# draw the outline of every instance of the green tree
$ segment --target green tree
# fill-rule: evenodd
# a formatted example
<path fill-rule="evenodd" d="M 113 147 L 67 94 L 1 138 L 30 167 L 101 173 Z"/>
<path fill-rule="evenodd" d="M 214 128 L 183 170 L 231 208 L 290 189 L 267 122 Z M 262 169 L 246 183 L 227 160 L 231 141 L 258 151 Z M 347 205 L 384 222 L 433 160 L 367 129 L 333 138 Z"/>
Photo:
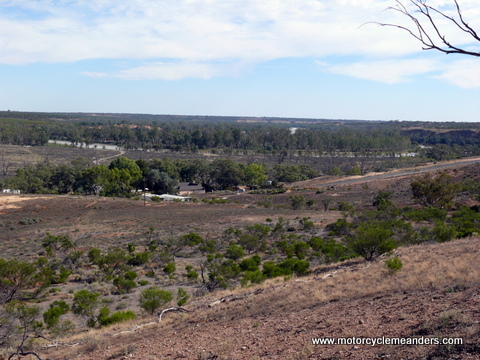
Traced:
<path fill-rule="evenodd" d="M 72 309 L 73 313 L 85 317 L 87 320 L 87 325 L 90 327 L 94 327 L 97 321 L 95 314 L 96 310 L 99 305 L 99 298 L 100 294 L 88 291 L 89 290 L 81 290 L 74 294 Z"/>
<path fill-rule="evenodd" d="M 461 188 L 460 184 L 454 182 L 451 176 L 444 172 L 440 172 L 434 177 L 429 173 L 427 173 L 414 179 L 410 184 L 413 196 L 415 200 L 424 206 L 432 206 L 440 208 L 444 208 L 450 206 L 454 198 L 460 190 Z"/>
<path fill-rule="evenodd" d="M 290 198 L 292 208 L 295 210 L 298 210 L 306 206 L 306 200 L 304 196 L 302 195 L 292 195 Z"/>
<path fill-rule="evenodd" d="M 126 170 L 131 177 L 133 182 L 137 181 L 142 177 L 142 173 L 139 166 L 137 164 L 134 160 L 129 159 L 125 157 L 119 157 L 119 158 L 115 160 L 110 163 L 109 168 L 110 170 L 115 169 L 122 170 Z"/>
<path fill-rule="evenodd" d="M 359 225 L 352 236 L 347 237 L 346 242 L 350 249 L 357 254 L 362 256 L 369 261 L 382 254 L 394 249 L 396 245 L 392 237 L 393 233 L 390 229 L 381 223 L 364 222 Z"/>
<path fill-rule="evenodd" d="M 383 209 L 385 208 L 393 205 L 393 203 L 391 200 L 392 193 L 388 191 L 380 191 L 375 197 L 373 202 L 373 206 L 377 207 L 377 209 Z"/>
<path fill-rule="evenodd" d="M 264 166 L 260 164 L 254 164 L 254 163 L 247 166 L 244 171 L 244 183 L 252 189 L 265 184 L 265 183 L 268 178 L 266 171 Z"/>
<path fill-rule="evenodd" d="M 71 249 L 75 249 L 75 244 L 68 235 L 53 235 L 47 232 L 46 237 L 42 241 L 42 246 L 46 249 L 47 255 L 51 256 L 55 256 L 57 252 L 62 251 L 64 252 Z"/>
<path fill-rule="evenodd" d="M 244 251 L 242 247 L 236 244 L 231 244 L 226 251 L 225 256 L 229 259 L 231 259 L 235 261 L 241 258 L 245 255 Z"/>
<path fill-rule="evenodd" d="M 163 290 L 155 286 L 149 288 L 142 291 L 140 296 L 140 300 L 139 300 L 141 308 L 153 315 L 157 309 L 164 306 L 173 300 L 173 296 L 171 292 L 166 290 Z"/>
<path fill-rule="evenodd" d="M 21 297 L 22 295 L 21 291 L 33 284 L 35 272 L 35 267 L 29 263 L 18 261 L 17 259 L 7 260 L 0 258 L 0 304 L 4 304 Z"/>
<path fill-rule="evenodd" d="M 213 161 L 210 167 L 211 171 L 211 177 L 221 190 L 230 188 L 234 188 L 240 184 L 242 179 L 243 172 L 242 165 L 230 159 L 217 159 Z"/>
<path fill-rule="evenodd" d="M 43 318 L 48 330 L 58 326 L 60 321 L 60 317 L 65 314 L 70 310 L 70 306 L 63 300 L 58 300 L 60 301 L 55 301 L 51 303 L 49 309 L 43 313 Z"/>
<path fill-rule="evenodd" d="M 40 307 L 36 306 L 30 306 L 21 302 L 14 301 L 8 304 L 5 309 L 6 316 L 15 321 L 7 326 L 12 333 L 7 334 L 7 341 L 17 337 L 18 344 L 16 346 L 15 352 L 8 357 L 12 360 L 15 355 L 19 358 L 30 355 L 37 357 L 37 359 L 42 359 L 34 352 L 25 350 L 26 341 L 31 337 L 38 335 L 43 324 L 35 319 L 40 315 Z"/>

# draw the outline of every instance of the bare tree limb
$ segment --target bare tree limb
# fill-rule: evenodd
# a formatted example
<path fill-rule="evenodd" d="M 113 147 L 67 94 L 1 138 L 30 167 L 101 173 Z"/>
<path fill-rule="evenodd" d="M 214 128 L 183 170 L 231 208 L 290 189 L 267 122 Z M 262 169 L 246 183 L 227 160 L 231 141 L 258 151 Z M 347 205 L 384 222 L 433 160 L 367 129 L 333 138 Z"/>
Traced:
<path fill-rule="evenodd" d="M 189 310 L 185 309 L 181 307 L 170 307 L 172 308 L 168 308 L 161 311 L 158 316 L 158 322 L 161 322 L 163 314 L 167 312 L 192 312 Z"/>
<path fill-rule="evenodd" d="M 456 28 L 470 36 L 472 40 L 480 42 L 480 38 L 477 33 L 465 20 L 457 0 L 453 0 L 456 8 L 457 16 L 450 16 L 439 10 L 427 4 L 427 0 L 408 0 L 416 9 L 415 14 L 407 8 L 401 0 L 396 0 L 396 5 L 387 8 L 387 10 L 392 10 L 400 13 L 410 19 L 413 24 L 412 28 L 396 24 L 376 22 L 372 23 L 382 26 L 398 28 L 408 33 L 423 45 L 422 50 L 436 50 L 448 54 L 459 54 L 471 56 L 480 57 L 480 51 L 471 51 L 466 48 L 455 45 L 448 40 L 447 37 L 440 28 L 438 24 L 438 16 L 442 17 L 455 25 Z"/>

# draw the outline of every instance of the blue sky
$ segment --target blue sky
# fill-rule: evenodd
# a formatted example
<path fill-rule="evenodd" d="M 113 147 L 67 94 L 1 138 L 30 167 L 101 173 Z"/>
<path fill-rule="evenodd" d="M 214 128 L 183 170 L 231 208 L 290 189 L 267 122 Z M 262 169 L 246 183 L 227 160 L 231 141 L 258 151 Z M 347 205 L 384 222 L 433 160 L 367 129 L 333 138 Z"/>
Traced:
<path fill-rule="evenodd" d="M 96 112 L 251 116 L 383 120 L 480 121 L 480 59 L 423 51 L 417 42 L 402 30 L 361 24 L 372 22 L 408 23 L 398 12 L 383 10 L 396 4 L 393 0 L 91 0 L 0 0 L 0 110 L 70 112 Z M 472 27 L 480 31 L 480 7 L 477 0 L 459 0 L 464 16 Z M 445 23 L 440 23 L 451 40 L 460 45 L 478 49 L 479 45 Z M 452 0 L 427 0 L 450 15 Z"/>

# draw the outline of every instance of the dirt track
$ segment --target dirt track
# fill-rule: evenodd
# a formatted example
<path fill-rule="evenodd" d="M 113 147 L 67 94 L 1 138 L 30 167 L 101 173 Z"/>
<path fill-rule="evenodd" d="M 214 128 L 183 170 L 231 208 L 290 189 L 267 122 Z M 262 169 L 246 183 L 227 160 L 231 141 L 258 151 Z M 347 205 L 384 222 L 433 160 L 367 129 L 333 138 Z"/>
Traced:
<path fill-rule="evenodd" d="M 292 184 L 292 187 L 316 187 L 320 188 L 325 187 L 341 185 L 346 185 L 386 179 L 398 177 L 415 175 L 427 172 L 449 169 L 466 166 L 477 163 L 480 163 L 480 157 L 476 157 L 474 158 L 470 158 L 434 163 L 430 165 L 416 167 L 412 168 L 397 170 L 385 173 L 370 173 L 363 176 L 351 176 L 333 180 L 332 177 L 321 177 L 299 182 Z"/>

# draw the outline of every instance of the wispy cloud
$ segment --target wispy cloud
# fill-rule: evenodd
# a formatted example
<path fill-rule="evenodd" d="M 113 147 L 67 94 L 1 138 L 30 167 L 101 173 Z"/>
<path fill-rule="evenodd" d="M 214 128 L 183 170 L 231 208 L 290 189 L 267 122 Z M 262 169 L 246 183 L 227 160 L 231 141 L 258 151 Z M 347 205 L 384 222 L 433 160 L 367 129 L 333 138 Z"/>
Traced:
<path fill-rule="evenodd" d="M 351 63 L 335 64 L 330 64 L 323 62 L 318 63 L 323 70 L 337 74 L 346 75 L 358 78 L 389 84 L 395 84 L 410 81 L 412 77 L 419 74 L 424 74 L 438 70 L 442 67 L 438 62 L 430 60 L 418 59 L 409 59 L 405 60 L 394 60 L 372 61 L 363 61 Z"/>
<path fill-rule="evenodd" d="M 425 60 L 390 60 L 418 52 L 418 45 L 406 34 L 395 29 L 380 29 L 372 25 L 359 27 L 369 21 L 398 21 L 394 12 L 382 12 L 390 3 L 383 0 L 344 0 L 338 1 L 300 0 L 155 0 L 0 0 L 0 63 L 18 65 L 39 62 L 73 62 L 89 59 L 119 59 L 143 61 L 143 65 L 119 71 L 113 68 L 107 72 L 87 68 L 84 74 L 90 76 L 114 76 L 126 79 L 159 79 L 176 80 L 188 77 L 206 79 L 219 76 L 235 76 L 256 64 L 282 58 L 307 57 L 319 59 L 332 55 L 349 56 L 364 56 L 374 61 L 357 63 L 347 67 L 342 65 L 328 67 L 328 71 L 390 83 L 405 81 L 415 75 L 437 70 L 444 65 Z M 444 69 L 444 79 L 465 75 L 460 68 L 452 65 Z M 465 0 L 465 14 L 474 15 L 478 6 L 475 0 Z"/>
<path fill-rule="evenodd" d="M 480 88 L 480 64 L 478 60 L 474 59 L 469 59 L 467 60 L 460 60 L 452 62 L 445 66 L 444 71 L 439 75 L 435 77 L 445 80 L 453 84 L 463 88 Z"/>

